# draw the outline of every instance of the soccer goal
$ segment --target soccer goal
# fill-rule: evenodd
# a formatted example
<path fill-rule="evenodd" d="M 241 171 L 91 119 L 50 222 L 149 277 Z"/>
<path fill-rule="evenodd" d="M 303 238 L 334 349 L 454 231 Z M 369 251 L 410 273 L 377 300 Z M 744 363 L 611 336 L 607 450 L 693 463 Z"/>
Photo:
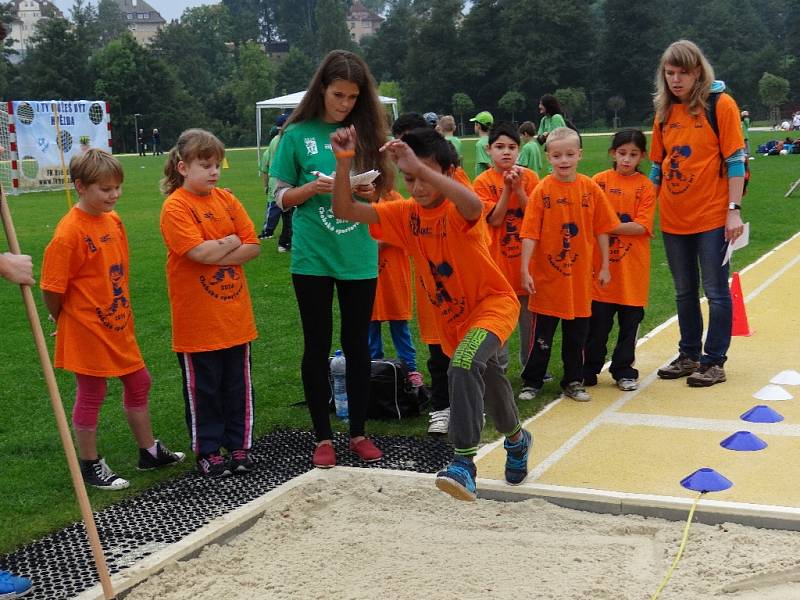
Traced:
<path fill-rule="evenodd" d="M 0 182 L 7 191 L 15 194 L 23 192 L 59 189 L 70 183 L 67 170 L 70 158 L 93 147 L 111 150 L 111 124 L 107 102 L 92 100 L 68 101 L 38 101 L 26 100 L 0 103 L 0 144 L 4 149 L 0 157 Z"/>

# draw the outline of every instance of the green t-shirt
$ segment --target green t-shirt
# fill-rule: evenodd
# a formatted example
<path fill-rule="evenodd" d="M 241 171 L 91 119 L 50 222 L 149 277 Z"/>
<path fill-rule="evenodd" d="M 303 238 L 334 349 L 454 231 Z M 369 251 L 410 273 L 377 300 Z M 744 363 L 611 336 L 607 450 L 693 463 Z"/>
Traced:
<path fill-rule="evenodd" d="M 459 158 L 460 160 L 462 157 L 462 146 L 461 141 L 458 137 L 450 135 L 452 136 L 446 136 L 445 139 L 453 144 Z"/>
<path fill-rule="evenodd" d="M 525 167 L 541 175 L 543 164 L 541 148 L 537 141 L 533 140 L 523 145 L 518 158 L 517 164 Z"/>
<path fill-rule="evenodd" d="M 537 135 L 548 133 L 559 127 L 566 127 L 566 123 L 563 116 L 560 114 L 555 114 L 551 116 L 546 115 L 542 117 L 537 133 Z"/>
<path fill-rule="evenodd" d="M 281 135 L 274 136 L 262 154 L 259 166 L 259 170 L 263 175 L 268 175 L 271 159 L 276 155 L 276 151 Z"/>
<path fill-rule="evenodd" d="M 479 175 L 491 166 L 492 162 L 487 150 L 488 146 L 488 136 L 481 136 L 476 143 L 475 150 L 475 160 L 476 176 Z"/>
<path fill-rule="evenodd" d="M 749 139 L 749 135 L 750 119 L 749 117 L 745 117 L 741 122 L 743 137 L 745 140 Z"/>
<path fill-rule="evenodd" d="M 366 225 L 337 219 L 333 214 L 330 194 L 319 194 L 296 206 L 293 218 L 291 272 L 295 274 L 325 276 L 347 280 L 377 278 L 377 244 L 372 238 Z M 330 141 L 330 134 L 334 132 L 338 124 L 324 122 L 316 119 L 293 124 L 285 130 L 275 155 L 271 160 L 269 175 L 297 188 L 317 178 L 312 171 L 318 171 L 328 175 L 334 173 L 336 164 Z"/>

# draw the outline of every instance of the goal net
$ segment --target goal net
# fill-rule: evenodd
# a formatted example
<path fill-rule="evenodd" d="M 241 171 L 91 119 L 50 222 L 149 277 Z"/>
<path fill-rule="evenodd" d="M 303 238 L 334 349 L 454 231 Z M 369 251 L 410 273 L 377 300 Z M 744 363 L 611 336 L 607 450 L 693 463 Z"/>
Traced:
<path fill-rule="evenodd" d="M 81 100 L 77 101 L 27 101 L 10 101 L 0 104 L 0 144 L 5 149 L 0 156 L 0 182 L 9 193 L 60 189 L 70 182 L 66 169 L 72 157 L 93 147 L 111 151 L 111 128 L 108 107 L 104 101 Z"/>

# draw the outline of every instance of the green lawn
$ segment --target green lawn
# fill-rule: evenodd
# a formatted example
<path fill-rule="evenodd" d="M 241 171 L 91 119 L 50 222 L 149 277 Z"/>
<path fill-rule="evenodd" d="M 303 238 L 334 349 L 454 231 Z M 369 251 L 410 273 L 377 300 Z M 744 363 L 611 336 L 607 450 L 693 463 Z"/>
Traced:
<path fill-rule="evenodd" d="M 0 347 L 0 405 L 4 414 L 0 422 L 0 487 L 0 552 L 5 552 L 79 518 L 69 477 L 19 291 L 10 285 L 0 285 L 2 336 Z M 118 211 L 126 225 L 131 245 L 131 291 L 139 342 L 154 381 L 150 405 L 157 435 L 175 449 L 187 449 L 178 363 L 170 348 L 170 325 L 164 274 L 165 253 L 158 226 L 161 197 L 156 188 L 163 164 L 162 157 L 122 157 L 127 176 Z M 289 255 L 276 253 L 276 240 L 266 240 L 260 258 L 246 266 L 260 335 L 253 347 L 253 374 L 257 395 L 256 434 L 260 435 L 278 428 L 309 428 L 306 408 L 291 406 L 302 398 L 299 368 L 302 346 L 299 318 L 288 274 Z M 735 268 L 742 268 L 796 232 L 800 221 L 800 191 L 793 199 L 782 198 L 790 183 L 800 176 L 800 156 L 761 158 L 751 162 L 752 178 L 744 209 L 744 219 L 752 222 L 751 245 L 735 255 Z M 112 381 L 100 421 L 99 446 L 111 465 L 132 483 L 130 490 L 119 493 L 89 492 L 95 510 L 191 468 L 191 461 L 175 470 L 146 475 L 135 471 L 137 451 L 122 414 L 119 382 Z M 9 198 L 21 247 L 40 266 L 43 250 L 65 208 L 64 193 L 47 192 Z M 253 149 L 229 152 L 230 169 L 223 172 L 222 185 L 230 187 L 243 202 L 259 228 L 262 222 L 264 195 Z M 659 236 L 653 240 L 651 301 L 642 331 L 648 331 L 674 313 L 673 291 Z M 590 175 L 609 166 L 606 150 L 610 137 L 586 137 L 581 171 Z M 373 422 L 368 429 L 375 433 L 425 435 L 427 415 L 401 423 Z M 521 413 L 527 418 L 557 395 L 556 385 L 550 384 L 535 401 L 520 403 Z M 75 387 L 71 374 L 60 372 L 57 376 L 67 412 L 71 411 Z M 465 142 L 465 169 L 472 175 L 474 142 Z M 519 368 L 513 360 L 509 375 L 516 389 L 519 385 Z M 763 142 L 777 134 L 763 132 L 753 133 L 753 143 Z M 426 347 L 417 345 L 421 367 L 427 358 Z M 484 434 L 485 441 L 497 436 L 490 423 Z M 551 369 L 558 378 L 561 365 L 555 360 Z M 518 340 L 512 339 L 511 357 L 515 356 Z M 36 292 L 42 319 L 47 316 Z"/>

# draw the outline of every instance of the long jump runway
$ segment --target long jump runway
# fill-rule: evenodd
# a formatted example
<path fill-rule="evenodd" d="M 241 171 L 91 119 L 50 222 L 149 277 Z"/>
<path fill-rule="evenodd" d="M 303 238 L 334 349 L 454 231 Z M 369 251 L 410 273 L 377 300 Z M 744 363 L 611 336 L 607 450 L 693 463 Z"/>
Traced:
<path fill-rule="evenodd" d="M 697 493 L 683 488 L 680 481 L 700 468 L 710 467 L 734 483 L 729 489 L 705 495 L 698 507 L 698 519 L 735 522 L 800 530 L 800 385 L 782 385 L 788 400 L 763 400 L 755 397 L 780 371 L 800 371 L 800 287 L 800 233 L 740 272 L 751 336 L 734 336 L 726 366 L 727 382 L 707 388 L 689 388 L 684 379 L 670 381 L 657 379 L 656 370 L 676 357 L 679 334 L 677 321 L 674 317 L 639 341 L 637 358 L 641 387 L 635 392 L 619 392 L 607 371 L 600 374 L 598 386 L 590 388 L 592 402 L 580 403 L 564 398 L 558 399 L 524 425 L 535 435 L 530 475 L 518 492 L 575 500 L 579 504 L 600 504 L 622 512 L 667 513 L 686 509 Z M 505 454 L 500 441 L 482 449 L 478 463 L 479 477 L 502 481 Z M 768 444 L 760 451 L 733 451 L 720 446 L 720 442 L 738 431 L 750 431 Z M 740 419 L 740 415 L 757 405 L 767 405 L 785 418 L 778 423 L 752 423 Z"/>

